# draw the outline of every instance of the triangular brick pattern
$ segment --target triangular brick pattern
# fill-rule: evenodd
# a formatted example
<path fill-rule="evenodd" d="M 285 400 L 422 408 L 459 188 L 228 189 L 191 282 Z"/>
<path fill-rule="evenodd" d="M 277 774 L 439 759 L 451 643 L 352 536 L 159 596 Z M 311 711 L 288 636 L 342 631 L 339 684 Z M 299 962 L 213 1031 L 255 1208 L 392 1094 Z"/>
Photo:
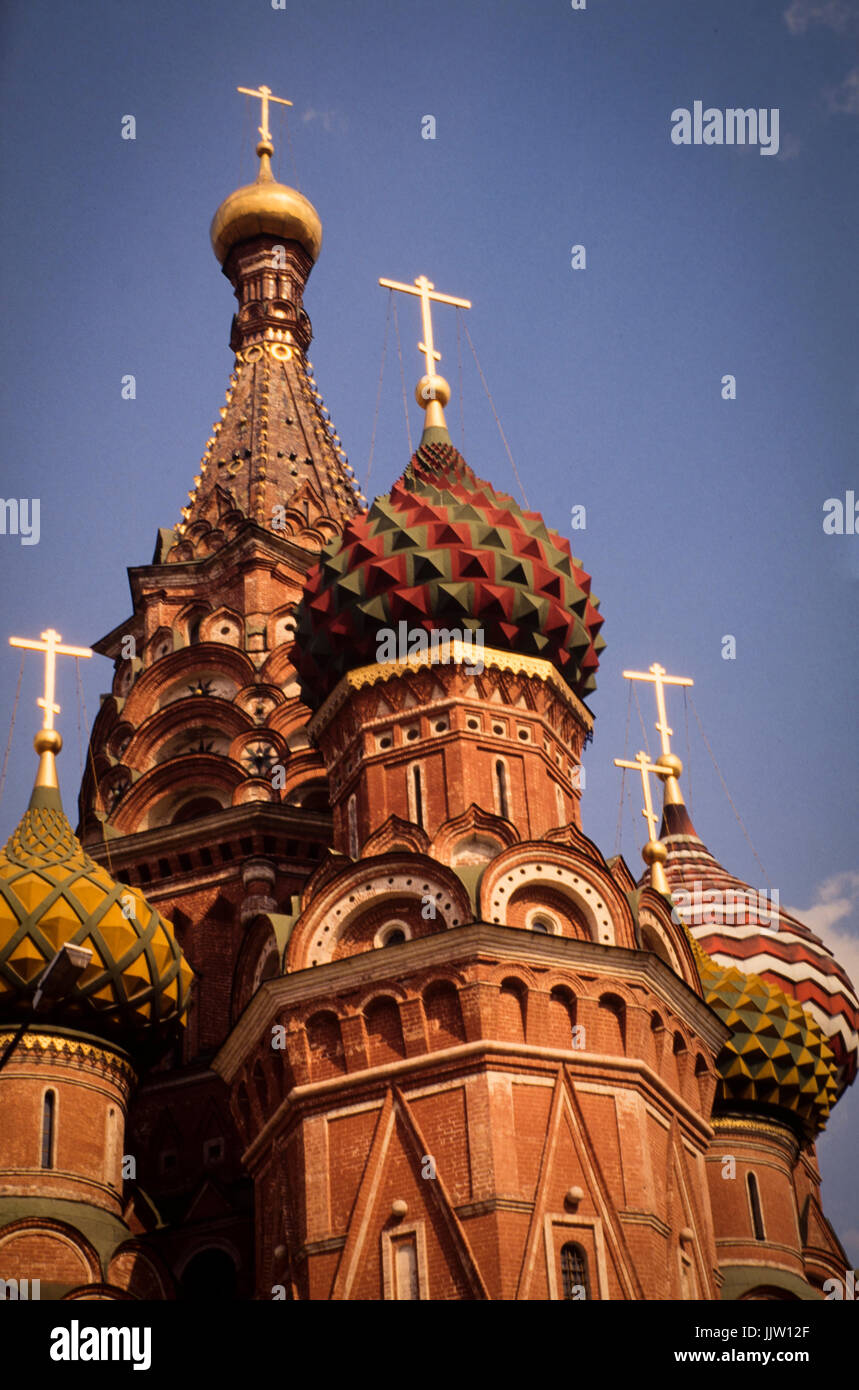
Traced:
<path fill-rule="evenodd" d="M 819 1027 L 833 1051 L 837 1070 L 838 1094 L 855 1079 L 859 1049 L 859 998 L 846 972 L 820 938 L 790 914 L 769 903 L 768 895 L 762 904 L 756 891 L 723 868 L 698 836 L 685 807 L 668 804 L 661 833 L 669 853 L 665 867 L 670 891 L 688 893 L 691 911 L 681 911 L 690 930 L 708 956 L 724 967 L 734 966 L 749 976 L 756 976 L 796 999 Z"/>
<path fill-rule="evenodd" d="M 437 1291 L 434 1297 L 461 1300 L 486 1299 L 488 1294 L 469 1243 L 440 1172 L 431 1178 L 422 1178 L 423 1159 L 434 1152 L 429 1140 L 423 1138 L 410 1105 L 396 1088 L 390 1089 L 380 1110 L 367 1160 L 351 1208 L 348 1233 L 328 1297 L 337 1300 L 378 1298 L 381 1287 L 392 1298 L 396 1288 L 395 1250 L 377 1232 L 389 1221 L 394 1201 L 406 1203 L 405 1221 L 398 1224 L 398 1233 L 409 1233 L 408 1213 L 418 1214 L 430 1229 L 423 1232 L 418 1258 L 426 1260 L 426 1282 Z"/>
<path fill-rule="evenodd" d="M 307 700 L 319 705 L 347 670 L 377 661 L 379 631 L 405 622 L 409 628 L 481 631 L 486 647 L 540 657 L 553 662 L 575 693 L 582 697 L 596 688 L 595 675 L 604 641 L 598 634 L 603 621 L 590 591 L 590 578 L 572 556 L 567 540 L 547 528 L 539 514 L 524 511 L 510 498 L 477 477 L 450 442 L 422 443 L 389 496 L 377 498 L 367 515 L 349 522 L 341 540 L 325 548 L 321 561 L 309 577 L 299 621 L 299 671 Z"/>

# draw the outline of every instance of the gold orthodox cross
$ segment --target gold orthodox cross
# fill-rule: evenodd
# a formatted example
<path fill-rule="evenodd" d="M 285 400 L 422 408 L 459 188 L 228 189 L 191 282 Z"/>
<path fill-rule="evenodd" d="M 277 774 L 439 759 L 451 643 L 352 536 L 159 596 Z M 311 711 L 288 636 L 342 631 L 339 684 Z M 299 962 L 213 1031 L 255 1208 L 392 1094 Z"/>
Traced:
<path fill-rule="evenodd" d="M 435 292 L 434 285 L 423 275 L 415 279 L 414 286 L 379 278 L 379 286 L 418 296 L 421 302 L 423 341 L 418 344 L 419 351 L 424 354 L 426 363 L 426 374 L 429 378 L 435 375 L 435 363 L 440 361 L 441 355 L 434 348 L 430 305 L 431 301 L 452 305 L 456 307 L 472 308 L 470 301 Z"/>
<path fill-rule="evenodd" d="M 42 730 L 54 730 L 54 714 L 60 712 L 60 706 L 54 702 L 56 665 L 56 655 L 68 655 L 81 658 L 90 658 L 93 654 L 92 650 L 70 646 L 61 645 L 61 635 L 51 628 L 41 634 L 42 641 L 10 637 L 9 642 L 12 646 L 45 653 L 45 695 L 36 701 L 44 711 Z"/>
<path fill-rule="evenodd" d="M 268 125 L 268 112 L 269 102 L 290 106 L 294 105 L 291 101 L 273 96 L 270 87 L 262 85 L 257 89 L 248 89 L 241 87 L 236 88 L 239 93 L 260 99 L 262 104 L 261 113 L 261 124 L 258 128 L 262 140 L 267 143 L 271 143 L 272 137 Z"/>
<path fill-rule="evenodd" d="M 656 825 L 657 818 L 653 808 L 650 787 L 649 774 L 653 773 L 658 775 L 660 771 L 658 765 L 649 762 L 647 754 L 640 750 L 633 761 L 614 759 L 615 765 L 622 768 L 639 769 L 641 774 L 645 806 L 642 814 L 647 822 L 649 839 L 653 841 L 657 840 Z"/>
<path fill-rule="evenodd" d="M 658 715 L 659 717 L 655 727 L 661 736 L 663 757 L 671 755 L 670 738 L 674 731 L 668 724 L 664 686 L 669 685 L 691 687 L 694 683 L 693 679 L 669 676 L 661 665 L 653 664 L 647 673 L 625 670 L 622 674 L 624 678 L 653 682 L 655 687 Z"/>

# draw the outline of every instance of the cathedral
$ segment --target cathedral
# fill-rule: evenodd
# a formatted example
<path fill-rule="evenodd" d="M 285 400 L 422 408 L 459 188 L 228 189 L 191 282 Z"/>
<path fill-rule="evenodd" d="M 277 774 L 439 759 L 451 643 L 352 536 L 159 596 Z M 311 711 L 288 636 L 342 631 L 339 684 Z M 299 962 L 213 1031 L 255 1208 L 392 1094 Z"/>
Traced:
<path fill-rule="evenodd" d="M 357 486 L 313 374 L 304 290 L 322 243 L 322 224 L 310 201 L 272 175 L 268 88 L 262 88 L 258 178 L 225 198 L 211 224 L 212 249 L 238 301 L 229 336 L 235 366 L 179 522 L 158 532 L 152 561 L 129 569 L 132 609 L 93 649 L 115 666 L 92 731 L 74 832 L 59 798 L 57 702 L 69 656 L 91 656 L 53 631 L 13 641 L 45 661 L 35 789 L 0 858 L 0 1278 L 6 1297 L 70 1300 L 812 1300 L 843 1295 L 848 1260 L 822 1208 L 815 1140 L 857 1069 L 859 1001 L 828 947 L 792 915 L 763 903 L 708 850 L 684 805 L 682 763 L 672 750 L 669 701 L 687 680 L 661 668 L 626 673 L 651 693 L 662 753 L 619 763 L 639 773 L 648 831 L 642 873 L 603 853 L 583 830 L 581 759 L 591 735 L 603 620 L 588 574 L 562 535 L 477 475 L 449 438 L 432 318 L 457 301 L 426 280 L 381 283 L 420 301 L 424 369 L 414 396 L 424 418 L 420 443 L 392 488 L 369 504 Z"/>

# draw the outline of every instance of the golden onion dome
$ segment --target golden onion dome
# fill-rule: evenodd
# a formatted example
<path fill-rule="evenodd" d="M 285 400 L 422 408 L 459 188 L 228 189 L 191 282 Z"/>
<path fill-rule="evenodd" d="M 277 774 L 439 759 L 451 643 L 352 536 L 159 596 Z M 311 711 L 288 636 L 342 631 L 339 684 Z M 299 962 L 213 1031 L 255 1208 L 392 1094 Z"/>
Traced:
<path fill-rule="evenodd" d="M 316 209 L 300 192 L 275 180 L 270 167 L 271 145 L 261 141 L 257 148 L 261 163 L 257 181 L 234 190 L 221 204 L 212 221 L 210 232 L 213 249 L 220 264 L 224 264 L 232 246 L 258 235 L 267 234 L 298 242 L 315 263 L 322 245 L 322 224 Z"/>
<path fill-rule="evenodd" d="M 720 1078 L 715 1099 L 721 1108 L 785 1111 L 809 1139 L 821 1131 L 839 1095 L 836 1060 L 825 1035 L 813 1017 L 795 999 L 759 976 L 717 964 L 698 947 L 695 952 L 706 1001 L 731 1031 L 716 1062 Z"/>
<path fill-rule="evenodd" d="M 169 924 L 139 891 L 118 883 L 86 853 L 63 812 L 53 761 L 62 744 L 59 734 L 50 730 L 37 733 L 35 745 L 41 756 L 40 770 L 28 809 L 0 855 L 0 1019 L 7 1024 L 29 1017 L 40 976 L 54 955 L 65 945 L 85 946 L 91 953 L 90 962 L 62 998 L 44 1001 L 39 1008 L 39 1019 L 119 1041 L 133 1051 L 146 1050 L 183 1020 L 188 1003 L 192 974 Z"/>

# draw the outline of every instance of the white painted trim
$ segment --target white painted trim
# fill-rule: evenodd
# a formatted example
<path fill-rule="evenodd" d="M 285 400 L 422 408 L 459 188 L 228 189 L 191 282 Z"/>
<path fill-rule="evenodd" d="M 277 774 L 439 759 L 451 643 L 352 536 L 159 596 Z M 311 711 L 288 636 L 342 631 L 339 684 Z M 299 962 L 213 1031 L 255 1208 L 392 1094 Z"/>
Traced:
<path fill-rule="evenodd" d="M 430 1300 L 425 1229 L 425 1222 L 421 1220 L 410 1223 L 399 1222 L 394 1228 L 382 1230 L 381 1237 L 383 1276 L 383 1296 L 386 1301 L 396 1301 L 396 1280 L 394 1247 L 400 1238 L 411 1235 L 415 1238 L 419 1300 L 423 1301 Z"/>
<path fill-rule="evenodd" d="M 593 1235 L 597 1269 L 591 1275 L 596 1274 L 596 1281 L 600 1300 L 607 1300 L 609 1296 L 608 1288 L 607 1267 L 602 1222 L 599 1217 L 577 1216 L 566 1213 L 546 1213 L 544 1220 L 544 1234 L 549 1294 L 549 1300 L 560 1301 L 556 1263 L 561 1250 L 555 1251 L 554 1232 L 559 1226 L 569 1227 L 571 1231 L 590 1229 Z"/>

